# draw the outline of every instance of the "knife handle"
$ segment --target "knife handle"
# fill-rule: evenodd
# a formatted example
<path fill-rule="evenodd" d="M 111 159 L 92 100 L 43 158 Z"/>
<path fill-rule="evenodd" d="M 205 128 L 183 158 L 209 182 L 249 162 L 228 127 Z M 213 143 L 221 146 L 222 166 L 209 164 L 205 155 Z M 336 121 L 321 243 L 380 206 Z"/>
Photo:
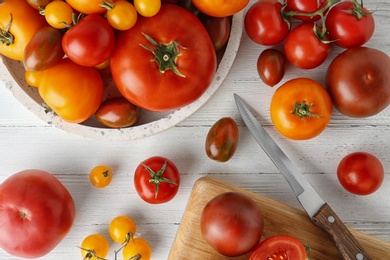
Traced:
<path fill-rule="evenodd" d="M 324 230 L 330 237 L 341 254 L 344 260 L 349 260 L 372 260 L 371 259 L 357 240 L 339 218 L 336 214 L 326 202 L 320 209 L 312 218 L 312 222 L 317 226 Z"/>

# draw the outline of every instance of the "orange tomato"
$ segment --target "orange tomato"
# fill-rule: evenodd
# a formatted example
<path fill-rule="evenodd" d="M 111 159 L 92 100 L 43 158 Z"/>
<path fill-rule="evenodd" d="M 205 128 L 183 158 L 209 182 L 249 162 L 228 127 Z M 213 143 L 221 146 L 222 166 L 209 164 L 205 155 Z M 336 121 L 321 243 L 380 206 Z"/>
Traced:
<path fill-rule="evenodd" d="M 39 85 L 40 80 L 42 76 L 42 71 L 26 71 L 25 74 L 25 80 L 28 85 L 32 87 L 38 87 Z"/>
<path fill-rule="evenodd" d="M 278 88 L 275 92 L 272 98 L 270 107 L 271 119 L 276 129 L 285 137 L 296 140 L 301 140 L 313 138 L 322 132 L 327 126 L 330 120 L 332 113 L 332 103 L 329 94 L 321 84 L 309 78 L 297 78 L 288 81 Z"/>
<path fill-rule="evenodd" d="M 151 258 L 152 252 L 150 244 L 144 239 L 142 238 L 135 238 L 131 240 L 130 240 L 126 246 L 123 249 L 122 256 L 123 254 L 123 259 L 133 259 L 150 260 Z"/>
<path fill-rule="evenodd" d="M 107 9 L 101 6 L 104 2 L 101 0 L 66 0 L 67 3 L 74 9 L 82 13 L 87 14 L 100 14 L 105 13 Z M 114 2 L 117 0 L 106 0 L 109 2 Z"/>
<path fill-rule="evenodd" d="M 0 39 L 0 53 L 11 59 L 18 60 L 23 60 L 24 49 L 32 37 L 38 30 L 47 25 L 44 17 L 25 0 L 6 0 L 0 4 L 0 28 L 1 32 Z"/>
<path fill-rule="evenodd" d="M 212 0 L 214 1 L 206 0 L 192 0 L 192 2 L 197 9 L 201 12 L 207 15 L 215 17 L 226 17 L 234 14 L 240 11 L 246 7 L 249 2 L 249 0 Z"/>
<path fill-rule="evenodd" d="M 112 170 L 107 166 L 103 165 L 101 165 L 94 167 L 91 171 L 89 177 L 90 177 L 90 181 L 92 185 L 98 188 L 103 188 L 107 186 L 111 183 L 113 174 Z"/>
<path fill-rule="evenodd" d="M 96 68 L 82 66 L 75 63 L 69 59 L 65 58 L 55 65 L 42 72 L 42 76 L 38 87 L 39 93 L 42 98 L 51 109 L 60 117 L 67 122 L 76 123 L 80 123 L 91 117 L 97 110 L 102 102 L 103 94 L 103 82 L 101 76 Z"/>
<path fill-rule="evenodd" d="M 135 221 L 131 218 L 123 215 L 115 217 L 110 223 L 109 228 L 109 233 L 112 240 L 120 244 L 128 243 L 132 240 L 137 228 L 136 225 Z"/>

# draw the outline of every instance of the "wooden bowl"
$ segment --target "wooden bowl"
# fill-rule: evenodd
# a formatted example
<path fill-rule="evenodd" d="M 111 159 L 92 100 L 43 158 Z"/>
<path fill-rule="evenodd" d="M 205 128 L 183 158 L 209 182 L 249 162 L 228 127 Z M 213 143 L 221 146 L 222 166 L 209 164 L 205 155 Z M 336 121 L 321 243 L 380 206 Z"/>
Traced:
<path fill-rule="evenodd" d="M 29 110 L 50 125 L 71 133 L 91 139 L 120 141 L 138 139 L 159 133 L 181 122 L 192 114 L 208 101 L 208 100 L 222 84 L 228 73 L 235 59 L 240 43 L 243 30 L 244 13 L 242 11 L 232 16 L 231 29 L 229 40 L 220 61 L 214 78 L 211 84 L 207 90 L 199 99 L 188 105 L 177 110 L 166 112 L 156 112 L 142 111 L 141 118 L 137 125 L 131 127 L 118 129 L 106 128 L 97 122 L 94 117 L 80 124 L 69 123 L 63 120 L 59 117 L 46 111 L 42 104 L 44 103 L 38 92 L 37 88 L 28 86 L 24 79 L 25 71 L 22 62 L 9 59 L 0 55 L 1 62 L 0 63 L 0 79 L 16 98 L 20 102 Z M 111 95 L 105 91 L 105 99 Z"/>

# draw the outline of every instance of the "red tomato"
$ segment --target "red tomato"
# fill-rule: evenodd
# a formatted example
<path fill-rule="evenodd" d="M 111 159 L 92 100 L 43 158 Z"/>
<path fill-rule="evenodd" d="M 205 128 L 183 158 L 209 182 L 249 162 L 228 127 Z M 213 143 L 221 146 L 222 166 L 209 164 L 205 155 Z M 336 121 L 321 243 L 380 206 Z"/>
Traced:
<path fill-rule="evenodd" d="M 272 87 L 280 82 L 285 75 L 286 59 L 283 53 L 276 49 L 265 49 L 259 56 L 257 62 L 257 70 L 260 77 L 263 82 L 268 85 Z"/>
<path fill-rule="evenodd" d="M 202 235 L 206 242 L 212 246 L 217 251 L 223 255 L 233 257 L 243 255 L 254 249 L 259 242 L 263 232 L 264 224 L 263 216 L 261 211 L 257 204 L 250 198 L 244 194 L 237 192 L 225 192 L 215 197 L 208 202 L 203 209 L 200 221 Z"/>
<path fill-rule="evenodd" d="M 276 130 L 286 137 L 295 140 L 303 140 L 312 138 L 320 134 L 327 126 L 331 118 L 332 112 L 332 103 L 329 95 L 325 89 L 317 82 L 308 78 L 298 78 L 287 81 L 275 91 L 271 100 L 270 109 L 271 119 Z"/>
<path fill-rule="evenodd" d="M 390 103 L 390 75 L 389 71 L 390 65 L 390 58 L 386 53 L 372 48 L 364 47 L 355 47 L 345 51 L 337 56 L 331 63 L 326 74 L 326 86 L 334 104 L 338 111 L 345 115 L 352 117 L 366 117 L 375 115 L 385 109 Z"/>
<path fill-rule="evenodd" d="M 104 101 L 96 112 L 95 115 L 97 119 L 102 125 L 113 128 L 122 128 L 131 126 L 137 123 L 141 115 L 141 110 L 137 107 L 122 97 L 114 97 L 116 98 L 111 98 Z"/>
<path fill-rule="evenodd" d="M 239 138 L 238 128 L 235 122 L 231 117 L 225 117 L 218 120 L 210 129 L 207 135 L 205 144 L 205 148 L 207 156 L 211 159 L 222 162 L 225 162 L 231 159 L 235 152 L 238 144 L 238 136 Z"/>
<path fill-rule="evenodd" d="M 276 0 L 259 0 L 250 7 L 245 15 L 244 26 L 245 26 L 245 30 L 250 39 L 259 44 L 264 45 L 275 45 L 279 43 L 284 40 L 287 35 L 289 31 L 289 23 L 284 20 L 281 15 L 282 4 Z"/>
<path fill-rule="evenodd" d="M 363 152 L 356 152 L 348 155 L 343 158 L 340 162 L 337 169 L 337 175 L 340 182 L 343 187 L 348 191 L 354 194 L 361 195 L 367 195 L 371 194 L 377 190 L 381 185 L 383 181 L 384 177 L 384 169 L 379 159 L 373 155 L 369 153 Z"/>
<path fill-rule="evenodd" d="M 26 71 L 37 71 L 44 70 L 52 66 L 60 61 L 64 56 L 64 52 L 61 44 L 62 38 L 62 34 L 59 30 L 54 28 L 50 26 L 46 26 L 41 29 L 35 34 L 27 45 L 24 51 L 23 63 Z"/>
<path fill-rule="evenodd" d="M 155 16 L 148 18 L 140 17 L 135 26 L 128 30 L 119 32 L 116 45 L 110 60 L 111 69 L 114 81 L 123 96 L 138 107 L 153 111 L 167 111 L 184 106 L 198 99 L 206 90 L 212 81 L 215 74 L 217 63 L 216 56 L 212 42 L 205 28 L 198 18 L 184 8 L 174 5 L 162 5 L 161 9 Z"/>
<path fill-rule="evenodd" d="M 326 26 L 330 39 L 334 41 L 334 43 L 343 48 L 350 48 L 363 45 L 370 39 L 374 32 L 375 26 L 373 15 L 368 10 L 358 3 L 360 1 L 344 1 L 332 7 L 326 17 Z"/>
<path fill-rule="evenodd" d="M 296 20 L 299 20 L 303 22 L 313 22 L 319 20 L 321 16 L 319 15 L 315 15 L 312 17 L 310 17 L 313 13 L 318 12 L 322 12 L 320 13 L 326 14 L 327 5 L 328 1 L 326 0 L 286 0 L 285 3 L 286 5 L 284 9 L 284 13 L 287 17 L 291 17 Z M 299 15 L 295 13 L 304 14 L 308 14 L 306 15 Z"/>
<path fill-rule="evenodd" d="M 0 230 L 0 248 L 15 256 L 26 258 L 36 258 L 48 254 L 64 238 L 69 231 L 73 223 L 75 216 L 75 205 L 71 195 L 63 184 L 53 175 L 47 172 L 35 169 L 31 169 L 16 173 L 4 181 L 0 186 Z"/>
<path fill-rule="evenodd" d="M 307 260 L 307 255 L 306 250 L 303 244 L 297 239 L 291 236 L 283 235 L 277 235 L 268 238 L 262 241 L 254 250 L 250 256 L 249 260 L 277 260 L 281 259 L 302 260 Z"/>
<path fill-rule="evenodd" d="M 219 17 L 221 18 L 207 16 L 202 18 L 202 20 L 205 27 L 208 32 L 210 37 L 212 41 L 216 52 L 220 50 L 227 44 L 230 34 L 230 22 L 228 18 L 229 17 Z"/>
<path fill-rule="evenodd" d="M 99 15 L 95 14 L 88 15 L 75 25 L 70 28 L 64 35 L 62 41 L 62 45 L 66 55 L 73 61 L 78 64 L 83 66 L 92 67 L 96 66 L 107 60 L 110 56 L 115 44 L 115 35 L 113 29 L 106 19 Z"/>
<path fill-rule="evenodd" d="M 164 203 L 170 201 L 176 194 L 178 190 L 180 183 L 180 175 L 179 171 L 175 165 L 172 161 L 166 158 L 158 156 L 154 156 L 142 162 L 136 169 L 134 176 L 134 182 L 135 188 L 140 197 L 145 201 L 149 203 L 154 204 Z"/>
<path fill-rule="evenodd" d="M 238 12 L 245 8 L 249 2 L 249 0 L 212 0 L 214 1 L 206 0 L 192 0 L 193 3 L 196 7 L 199 10 L 203 13 L 210 16 L 217 17 L 227 17 L 233 15 Z"/>
<path fill-rule="evenodd" d="M 0 6 L 0 53 L 11 59 L 23 61 L 24 50 L 28 43 L 36 32 L 43 27 L 47 25 L 45 18 L 40 15 L 38 11 L 28 4 L 26 0 L 8 0 L 4 1 L 1 1 Z"/>
<path fill-rule="evenodd" d="M 313 24 L 309 23 L 304 23 L 306 24 L 301 24 L 294 28 L 288 35 L 285 42 L 284 47 L 286 57 L 289 62 L 299 68 L 304 69 L 312 69 L 319 66 L 325 61 L 328 56 L 330 49 L 330 44 L 321 40 L 316 34 L 313 30 Z"/>
<path fill-rule="evenodd" d="M 46 70 L 43 71 L 38 85 L 39 94 L 46 103 L 59 117 L 68 122 L 75 123 L 80 123 L 90 118 L 97 110 L 102 102 L 103 94 L 103 83 L 100 73 L 94 68 L 84 67 L 73 62 L 69 59 L 65 58 L 55 65 Z"/>

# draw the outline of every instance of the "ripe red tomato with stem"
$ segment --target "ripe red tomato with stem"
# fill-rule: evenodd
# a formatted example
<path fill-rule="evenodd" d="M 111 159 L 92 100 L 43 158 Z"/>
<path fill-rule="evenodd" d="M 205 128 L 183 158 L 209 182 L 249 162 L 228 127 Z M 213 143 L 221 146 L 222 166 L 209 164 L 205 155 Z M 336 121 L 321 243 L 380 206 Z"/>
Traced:
<path fill-rule="evenodd" d="M 233 257 L 243 255 L 254 249 L 259 242 L 263 232 L 264 225 L 264 221 L 262 213 L 258 205 L 249 197 L 242 193 L 236 192 L 225 192 L 211 199 L 204 207 L 200 218 L 201 233 L 206 242 L 218 252 L 225 256 Z"/>
<path fill-rule="evenodd" d="M 329 7 L 328 2 L 332 2 L 327 0 L 289 0 L 285 2 L 285 6 L 283 10 L 283 14 L 290 19 L 292 19 L 304 22 L 313 22 L 321 19 L 321 15 L 325 15 Z"/>
<path fill-rule="evenodd" d="M 164 157 L 158 156 L 153 156 L 140 163 L 136 169 L 134 175 L 134 182 L 135 188 L 139 196 L 145 201 L 151 204 L 156 204 L 168 202 L 176 196 L 180 183 L 180 172 L 174 163 L 170 160 Z"/>
<path fill-rule="evenodd" d="M 285 235 L 274 235 L 276 236 L 269 237 L 262 241 L 253 251 L 250 256 L 249 260 L 266 260 L 264 259 L 271 260 L 285 259 L 298 260 L 307 260 L 307 255 L 305 246 L 296 238 L 291 236 Z"/>
<path fill-rule="evenodd" d="M 363 1 L 354 0 L 352 1 L 344 1 L 333 6 L 327 15 L 325 23 L 330 40 L 340 47 L 349 48 L 360 46 L 366 43 L 373 35 L 375 28 L 375 22 L 372 13 L 363 7 Z"/>
<path fill-rule="evenodd" d="M 282 8 L 282 4 L 276 0 L 260 0 L 251 5 L 247 12 L 246 11 L 244 22 L 245 30 L 249 38 L 255 42 L 262 45 L 275 45 L 283 41 L 289 32 L 290 26 L 289 22 L 285 20 L 282 16 L 281 12 Z"/>
<path fill-rule="evenodd" d="M 153 111 L 167 111 L 187 105 L 198 99 L 206 90 L 212 82 L 217 66 L 216 54 L 209 35 L 202 23 L 196 16 L 183 8 L 175 5 L 162 5 L 161 9 L 155 16 L 147 18 L 141 16 L 134 27 L 126 31 L 119 31 L 116 46 L 111 57 L 110 62 L 113 79 L 122 95 L 132 103 L 143 109 Z"/>
<path fill-rule="evenodd" d="M 17 173 L 6 179 L 0 186 L 0 219 L 0 248 L 13 255 L 24 258 L 36 258 L 41 257 L 47 254 L 58 245 L 71 229 L 75 218 L 75 205 L 72 196 L 63 184 L 53 175 L 45 171 L 34 169 L 29 169 Z"/>
<path fill-rule="evenodd" d="M 354 152 L 344 157 L 339 163 L 337 170 L 337 176 L 341 185 L 348 191 L 354 194 L 359 195 L 368 195 L 374 192 L 379 189 L 384 179 L 384 169 L 382 164 L 380 160 L 375 156 L 369 153 L 365 152 Z"/>
<path fill-rule="evenodd" d="M 257 61 L 257 71 L 262 81 L 269 86 L 273 87 L 281 81 L 285 74 L 286 60 L 285 56 L 280 50 L 273 48 L 263 50 L 260 54 Z"/>
<path fill-rule="evenodd" d="M 99 15 L 95 14 L 91 14 L 84 17 L 78 22 L 66 31 L 62 39 L 62 46 L 65 53 L 71 60 L 80 65 L 88 67 L 94 67 L 106 61 L 110 56 L 115 44 L 115 35 L 113 29 L 106 19 Z"/>
<path fill-rule="evenodd" d="M 316 24 L 310 23 L 303 23 L 294 28 L 287 36 L 285 41 L 284 48 L 285 54 L 288 61 L 295 66 L 302 69 L 312 69 L 317 67 L 323 63 L 328 56 L 330 49 L 330 42 L 326 40 L 326 30 L 323 28 L 319 28 Z"/>

